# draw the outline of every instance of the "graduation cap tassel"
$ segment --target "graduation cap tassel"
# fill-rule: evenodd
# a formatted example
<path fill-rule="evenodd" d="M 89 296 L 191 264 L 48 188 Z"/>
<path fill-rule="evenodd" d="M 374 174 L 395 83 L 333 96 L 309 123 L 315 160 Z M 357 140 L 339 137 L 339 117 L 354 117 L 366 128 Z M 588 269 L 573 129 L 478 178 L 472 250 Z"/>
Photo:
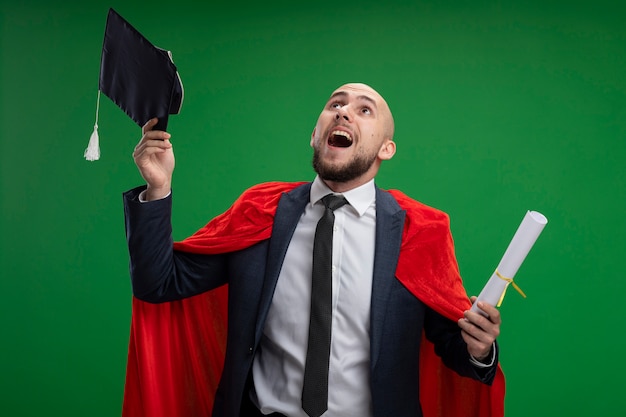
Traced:
<path fill-rule="evenodd" d="M 98 128 L 99 100 L 100 102 L 100 90 L 98 90 L 97 102 L 96 111 L 96 118 L 94 126 L 94 130 L 91 135 L 88 145 L 84 153 L 85 160 L 92 161 L 99 160 L 100 154 Z"/>

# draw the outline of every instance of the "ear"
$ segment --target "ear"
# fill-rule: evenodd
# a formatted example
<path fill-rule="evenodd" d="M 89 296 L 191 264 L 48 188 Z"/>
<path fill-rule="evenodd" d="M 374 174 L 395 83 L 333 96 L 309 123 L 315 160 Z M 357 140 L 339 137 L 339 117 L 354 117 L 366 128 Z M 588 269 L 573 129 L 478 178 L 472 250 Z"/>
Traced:
<path fill-rule="evenodd" d="M 386 139 L 379 150 L 378 154 L 378 158 L 382 160 L 388 160 L 392 158 L 395 154 L 396 150 L 396 143 L 389 139 Z"/>
<path fill-rule="evenodd" d="M 314 144 L 316 132 L 317 127 L 315 127 L 311 135 L 311 139 L 310 144 L 311 147 L 314 147 Z"/>

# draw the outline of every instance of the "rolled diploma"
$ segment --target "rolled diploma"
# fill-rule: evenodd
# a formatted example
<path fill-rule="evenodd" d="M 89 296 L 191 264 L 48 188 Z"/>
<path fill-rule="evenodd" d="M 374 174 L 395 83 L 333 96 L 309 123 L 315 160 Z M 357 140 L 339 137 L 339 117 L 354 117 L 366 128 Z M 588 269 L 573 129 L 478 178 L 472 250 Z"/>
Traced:
<path fill-rule="evenodd" d="M 517 230 L 496 269 L 477 298 L 477 299 L 470 310 L 485 315 L 487 315 L 477 307 L 477 302 L 482 301 L 495 306 L 508 286 L 509 282 L 499 277 L 496 273 L 497 272 L 504 277 L 513 279 L 519 268 L 537 239 L 548 221 L 546 217 L 540 213 L 535 211 L 528 211 Z"/>

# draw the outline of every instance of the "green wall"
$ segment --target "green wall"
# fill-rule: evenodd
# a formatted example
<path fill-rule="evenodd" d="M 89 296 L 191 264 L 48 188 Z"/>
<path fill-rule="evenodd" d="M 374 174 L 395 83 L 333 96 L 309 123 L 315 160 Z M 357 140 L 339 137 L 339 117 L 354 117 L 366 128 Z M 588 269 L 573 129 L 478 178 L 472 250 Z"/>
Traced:
<path fill-rule="evenodd" d="M 0 11 L 0 329 L 0 414 L 7 416 L 114 416 L 120 414 L 130 319 L 130 292 L 120 193 L 142 182 L 130 156 L 141 131 L 106 98 L 102 99 L 99 123 L 103 159 L 89 163 L 81 157 L 93 127 L 102 36 L 108 6 L 114 7 L 157 45 L 173 50 L 187 93 L 182 113 L 169 121 L 176 153 L 174 220 L 176 240 L 186 236 L 225 209 L 245 187 L 265 180 L 311 180 L 309 136 L 329 92 L 346 81 L 364 81 L 386 96 L 396 118 L 398 154 L 383 166 L 377 184 L 399 190 L 450 213 L 460 267 L 469 293 L 476 294 L 493 271 L 526 210 L 541 211 L 551 220 L 516 277 L 528 296 L 527 300 L 510 290 L 502 309 L 501 361 L 507 378 L 506 416 L 622 416 L 626 405 L 623 356 L 626 349 L 623 262 L 626 226 L 626 7 L 615 1 L 374 1 L 256 3 L 176 1 L 42 2 L 24 1 L 1 2 Z"/>

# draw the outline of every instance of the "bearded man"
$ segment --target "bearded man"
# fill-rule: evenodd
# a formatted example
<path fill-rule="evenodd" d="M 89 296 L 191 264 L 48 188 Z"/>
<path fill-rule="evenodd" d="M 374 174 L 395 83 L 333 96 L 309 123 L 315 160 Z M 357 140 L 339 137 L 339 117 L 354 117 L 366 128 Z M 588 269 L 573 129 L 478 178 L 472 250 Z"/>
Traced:
<path fill-rule="evenodd" d="M 193 401 L 212 404 L 214 417 L 253 416 L 340 417 L 451 415 L 461 409 L 464 415 L 499 415 L 503 392 L 496 340 L 500 330 L 501 316 L 494 306 L 478 303 L 485 315 L 472 313 L 460 278 L 446 214 L 418 202 L 400 192 L 380 190 L 373 181 L 383 161 L 391 159 L 396 151 L 393 114 L 381 94 L 365 84 L 351 83 L 334 90 L 322 111 L 310 139 L 316 177 L 309 183 L 266 183 L 249 188 L 229 210 L 183 241 L 174 243 L 171 236 L 171 181 L 175 163 L 170 134 L 152 129 L 158 121 L 154 118 L 143 127 L 143 136 L 134 151 L 134 160 L 147 185 L 124 193 L 126 222 L 134 297 L 146 303 L 167 303 L 190 299 L 228 285 L 228 295 L 222 297 L 228 312 L 226 343 L 217 392 L 187 391 L 177 394 L 182 407 Z M 147 376 L 138 369 L 148 364 L 130 354 L 125 411 L 129 416 L 139 397 L 146 401 L 146 378 L 164 380 L 172 386 L 153 398 L 158 401 L 191 376 Z M 159 350 L 146 344 L 141 315 L 144 307 L 135 308 L 133 329 L 144 356 Z M 441 383 L 442 374 L 432 363 L 439 360 L 457 376 Z M 451 389 L 456 380 L 472 388 Z M 489 388 L 495 378 L 499 389 L 494 393 Z M 438 375 L 424 377 L 424 367 Z M 204 325 L 192 329 L 192 333 L 206 331 Z M 443 387 L 447 394 L 433 394 Z"/>

